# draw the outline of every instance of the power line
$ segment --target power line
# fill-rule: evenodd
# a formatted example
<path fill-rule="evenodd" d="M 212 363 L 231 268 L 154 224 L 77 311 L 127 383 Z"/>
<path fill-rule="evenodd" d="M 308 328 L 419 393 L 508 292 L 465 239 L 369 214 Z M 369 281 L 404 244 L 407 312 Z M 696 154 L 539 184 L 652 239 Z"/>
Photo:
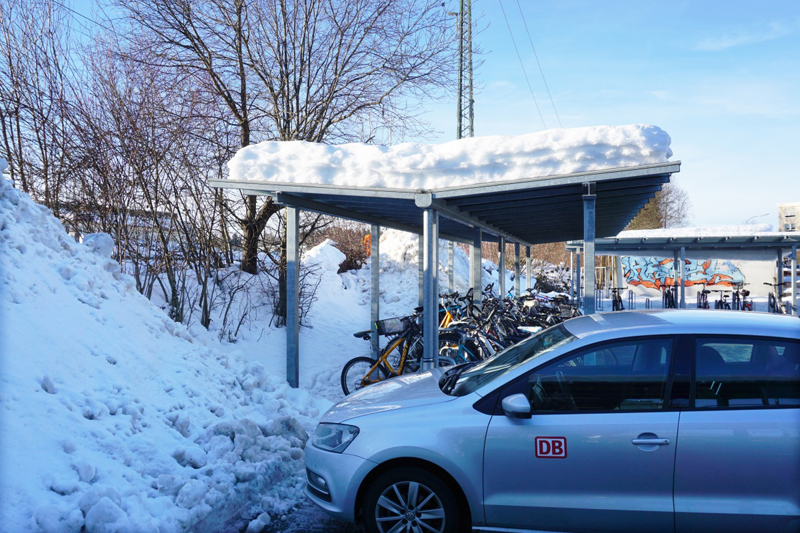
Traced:
<path fill-rule="evenodd" d="M 548 129 L 540 109 L 527 74 L 519 51 L 512 33 L 510 25 L 503 6 L 502 0 L 498 0 L 514 47 L 523 72 L 538 113 L 545 129 Z"/>
<path fill-rule="evenodd" d="M 563 128 L 563 124 L 561 122 L 560 117 L 557 111 L 542 68 L 531 37 L 519 0 L 516 0 L 521 16 L 524 25 L 529 38 L 529 41 L 533 50 L 539 69 L 550 99 L 552 105 L 560 126 Z"/>

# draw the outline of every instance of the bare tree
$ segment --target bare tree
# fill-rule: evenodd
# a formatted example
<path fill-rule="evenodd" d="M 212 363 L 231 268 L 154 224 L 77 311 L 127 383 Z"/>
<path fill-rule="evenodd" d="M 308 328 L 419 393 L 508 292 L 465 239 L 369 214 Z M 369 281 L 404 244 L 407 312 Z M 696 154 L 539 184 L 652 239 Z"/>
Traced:
<path fill-rule="evenodd" d="M 690 216 L 689 212 L 691 205 L 687 192 L 676 184 L 670 182 L 662 188 L 638 214 L 626 229 L 632 230 L 637 229 L 648 229 L 665 228 L 687 226 Z"/>
<path fill-rule="evenodd" d="M 154 56 L 162 64 L 191 77 L 226 109 L 225 119 L 240 130 L 240 147 L 247 147 L 253 139 L 303 140 L 316 142 L 358 139 L 370 142 L 376 138 L 382 125 L 393 125 L 415 131 L 425 129 L 416 108 L 408 103 L 414 98 L 431 95 L 450 85 L 455 64 L 452 26 L 438 0 L 112 0 L 134 26 L 147 32 Z M 246 197 L 244 214 L 240 219 L 243 235 L 242 269 L 255 274 L 257 268 L 258 238 L 278 208 L 269 198 L 258 208 L 255 196 Z M 365 130 L 364 123 L 376 125 Z"/>
<path fill-rule="evenodd" d="M 2 136 L 0 154 L 9 161 L 11 180 L 58 215 L 69 217 L 69 208 L 62 214 L 70 199 L 67 189 L 74 174 L 67 147 L 71 132 L 67 118 L 70 112 L 67 94 L 68 88 L 67 75 L 70 69 L 69 27 L 64 23 L 65 15 L 63 7 L 49 0 L 4 0 L 0 5 L 0 132 Z"/>

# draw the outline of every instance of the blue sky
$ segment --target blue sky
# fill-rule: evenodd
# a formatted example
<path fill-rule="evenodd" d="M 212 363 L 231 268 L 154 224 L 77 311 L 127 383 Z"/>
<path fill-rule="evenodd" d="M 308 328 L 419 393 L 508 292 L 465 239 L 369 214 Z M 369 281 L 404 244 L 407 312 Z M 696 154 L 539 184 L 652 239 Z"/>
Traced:
<path fill-rule="evenodd" d="M 692 203 L 692 226 L 740 224 L 751 217 L 767 214 L 750 222 L 770 223 L 777 228 L 777 202 L 800 201 L 800 175 L 795 164 L 800 147 L 800 1 L 721 2 L 683 1 L 659 2 L 519 0 L 563 127 L 641 123 L 658 125 L 672 136 L 673 159 L 684 163 L 675 181 L 689 192 Z M 544 129 L 521 69 L 498 0 L 474 0 L 474 16 L 485 29 L 474 39 L 485 50 L 483 66 L 476 72 L 476 82 L 483 86 L 475 101 L 475 135 L 520 134 Z M 539 71 L 515 0 L 502 1 L 547 128 L 559 127 Z M 455 103 L 433 105 L 430 120 L 443 133 L 435 141 L 455 138 Z"/>

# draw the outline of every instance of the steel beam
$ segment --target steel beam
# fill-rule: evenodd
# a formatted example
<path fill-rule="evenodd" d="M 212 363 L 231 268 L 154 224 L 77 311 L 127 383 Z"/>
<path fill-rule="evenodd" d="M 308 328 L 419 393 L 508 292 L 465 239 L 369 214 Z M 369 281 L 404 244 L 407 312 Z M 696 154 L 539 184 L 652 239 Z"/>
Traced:
<path fill-rule="evenodd" d="M 505 287 L 505 246 L 506 242 L 504 237 L 500 237 L 498 245 L 499 254 L 498 277 L 498 284 L 499 298 L 501 299 L 505 298 L 506 294 Z"/>
<path fill-rule="evenodd" d="M 526 245 L 526 289 L 530 290 L 532 287 L 532 275 L 531 254 L 531 247 Z"/>
<path fill-rule="evenodd" d="M 783 254 L 783 250 L 779 248 L 776 250 L 777 254 L 776 265 L 776 273 L 777 271 L 776 281 L 778 285 L 777 289 L 777 301 L 781 303 L 783 299 L 784 283 L 784 272 L 782 260 Z"/>
<path fill-rule="evenodd" d="M 299 329 L 300 325 L 299 316 L 300 301 L 299 296 L 300 263 L 299 252 L 299 209 L 292 207 L 286 207 L 287 228 L 286 241 L 287 267 L 286 276 L 287 289 L 286 302 L 286 323 L 287 381 L 292 388 L 299 388 Z"/>
<path fill-rule="evenodd" d="M 470 274 L 469 285 L 473 290 L 473 299 L 475 303 L 480 303 L 482 299 L 482 253 L 481 249 L 482 239 L 482 234 L 481 230 L 475 230 L 474 240 L 469 249 L 470 256 L 469 260 Z"/>
<path fill-rule="evenodd" d="M 454 250 L 455 248 L 454 244 L 451 240 L 448 244 L 448 292 L 453 293 L 455 289 L 455 279 L 454 272 L 455 270 L 454 266 L 455 254 Z"/>
<path fill-rule="evenodd" d="M 584 236 L 584 277 L 585 281 L 584 298 L 584 315 L 595 314 L 595 253 L 594 249 L 595 243 L 595 222 L 596 196 L 593 182 L 586 184 L 586 194 L 583 195 L 583 214 Z"/>
<path fill-rule="evenodd" d="M 425 292 L 424 287 L 424 274 L 425 270 L 424 255 L 424 236 L 419 234 L 418 239 L 418 306 L 424 306 L 424 296 Z"/>
<path fill-rule="evenodd" d="M 581 307 L 582 305 L 581 289 L 582 285 L 582 249 L 579 249 L 576 253 L 576 261 L 575 284 L 575 305 Z"/>
<path fill-rule="evenodd" d="M 496 203 L 494 208 L 476 209 L 461 208 L 463 212 L 492 224 L 508 219 L 510 213 L 527 214 L 528 210 L 534 217 L 527 217 L 528 219 L 554 213 L 562 213 L 568 209 L 580 209 L 582 205 L 580 194 L 573 198 L 556 200 L 551 201 L 545 200 L 515 205 L 506 205 L 511 202 Z M 654 197 L 656 193 L 644 193 L 608 198 L 597 196 L 598 210 L 620 212 L 628 209 L 632 209 L 631 202 L 635 201 L 636 206 L 644 206 Z"/>
<path fill-rule="evenodd" d="M 680 247 L 680 281 L 681 279 L 680 288 L 680 309 L 686 309 L 686 300 L 685 296 L 686 282 L 686 256 L 685 247 Z"/>
<path fill-rule="evenodd" d="M 380 315 L 380 252 L 379 248 L 380 234 L 380 226 L 372 224 L 371 229 L 370 272 L 371 276 L 370 292 L 371 308 L 371 342 L 373 355 L 377 359 L 379 352 L 380 343 L 376 323 L 379 319 Z"/>
<path fill-rule="evenodd" d="M 680 267 L 680 248 L 674 250 L 673 267 L 673 286 L 677 287 L 681 272 Z M 677 298 L 677 291 L 676 296 Z"/>
<path fill-rule="evenodd" d="M 599 182 L 629 178 L 636 178 L 676 173 L 680 171 L 681 161 L 648 165 L 592 171 L 562 175 L 522 179 L 496 183 L 489 185 L 485 184 L 477 186 L 473 185 L 452 187 L 434 190 L 435 198 L 446 198 L 471 195 L 510 192 L 529 189 L 592 182 Z"/>
<path fill-rule="evenodd" d="M 438 366 L 438 248 L 438 213 L 435 209 L 429 208 L 424 210 L 424 231 L 423 235 L 424 247 L 424 287 L 423 320 L 424 349 L 423 353 L 422 370 L 429 370 Z"/>
<path fill-rule="evenodd" d="M 521 285 L 520 280 L 521 271 L 520 264 L 520 244 L 515 242 L 514 246 L 515 260 L 515 276 L 514 285 L 515 297 L 519 298 Z"/>
<path fill-rule="evenodd" d="M 800 300 L 800 295 L 798 295 L 799 290 L 797 285 L 798 253 L 798 247 L 796 244 L 792 246 L 791 273 L 792 296 L 794 312 L 795 315 L 800 315 L 800 309 L 798 307 Z"/>
<path fill-rule="evenodd" d="M 575 293 L 575 252 L 570 250 L 570 299 L 571 303 L 576 304 Z"/>
<path fill-rule="evenodd" d="M 480 219 L 471 216 L 466 212 L 462 211 L 459 207 L 450 205 L 444 201 L 435 199 L 429 194 L 419 194 L 416 201 L 418 206 L 422 208 L 427 208 L 429 206 L 435 209 L 442 215 L 447 218 L 461 223 L 474 228 L 479 228 L 483 231 L 496 234 L 499 237 L 511 237 L 518 240 L 518 238 L 513 236 L 492 224 Z"/>

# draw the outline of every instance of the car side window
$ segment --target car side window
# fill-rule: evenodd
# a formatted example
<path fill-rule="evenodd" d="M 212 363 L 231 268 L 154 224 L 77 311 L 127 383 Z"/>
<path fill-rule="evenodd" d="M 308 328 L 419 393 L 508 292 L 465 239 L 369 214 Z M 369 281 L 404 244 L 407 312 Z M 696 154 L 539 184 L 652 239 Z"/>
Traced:
<path fill-rule="evenodd" d="M 695 339 L 695 408 L 775 407 L 800 406 L 800 343 L 781 339 L 715 338 L 705 337 Z"/>
<path fill-rule="evenodd" d="M 507 394 L 525 391 L 533 409 L 537 413 L 575 411 L 625 411 L 663 409 L 665 390 L 672 354 L 673 338 L 643 338 L 602 344 L 575 352 L 536 370 L 509 387 Z"/>

